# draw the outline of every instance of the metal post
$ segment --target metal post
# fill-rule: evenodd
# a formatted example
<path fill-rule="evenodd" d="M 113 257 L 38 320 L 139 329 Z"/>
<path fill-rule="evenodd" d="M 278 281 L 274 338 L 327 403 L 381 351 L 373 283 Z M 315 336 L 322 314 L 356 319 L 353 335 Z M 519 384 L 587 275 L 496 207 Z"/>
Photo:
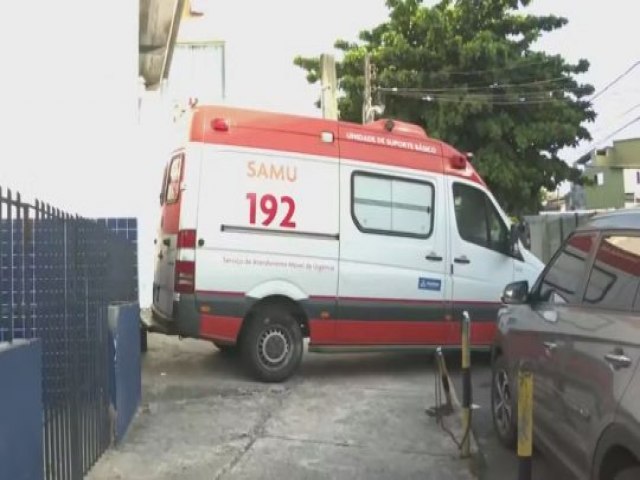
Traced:
<path fill-rule="evenodd" d="M 443 388 L 445 393 L 446 403 L 442 408 L 441 414 L 445 415 L 450 414 L 453 410 L 453 406 L 448 374 L 446 366 L 441 347 L 436 348 L 436 358 Z"/>
<path fill-rule="evenodd" d="M 525 368 L 521 367 L 518 374 L 518 405 L 517 452 L 519 461 L 518 474 L 518 480 L 531 480 L 532 476 L 532 445 L 533 399 L 533 374 Z"/>
<path fill-rule="evenodd" d="M 372 111 L 372 98 L 371 77 L 371 73 L 370 54 L 366 52 L 364 60 L 364 78 L 363 107 L 362 120 L 363 124 L 369 123 L 372 119 L 371 115 Z"/>
<path fill-rule="evenodd" d="M 461 457 L 466 458 L 470 456 L 470 441 L 471 403 L 472 399 L 471 390 L 470 363 L 470 317 L 467 311 L 464 310 L 461 330 L 462 334 L 461 342 L 462 350 L 462 371 L 463 393 L 462 408 L 463 430 L 465 433 L 461 447 Z"/>
<path fill-rule="evenodd" d="M 324 54 L 320 57 L 321 75 L 321 88 L 322 92 L 321 99 L 321 104 L 324 119 L 338 120 L 337 87 L 337 80 L 335 60 L 332 55 Z"/>

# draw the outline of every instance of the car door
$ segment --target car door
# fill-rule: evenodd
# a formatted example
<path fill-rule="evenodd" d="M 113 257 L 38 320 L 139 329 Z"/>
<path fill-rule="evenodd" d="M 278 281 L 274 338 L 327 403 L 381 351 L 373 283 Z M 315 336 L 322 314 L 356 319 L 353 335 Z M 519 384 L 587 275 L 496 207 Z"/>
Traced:
<path fill-rule="evenodd" d="M 498 309 L 500 305 L 500 298 L 505 286 L 514 280 L 514 258 L 509 255 L 509 229 L 497 206 L 487 193 L 473 184 L 458 180 L 448 179 L 448 186 L 450 201 L 450 217 L 454 219 L 451 229 L 451 247 L 452 257 L 450 263 L 452 282 L 451 300 L 453 308 L 454 319 L 461 318 L 462 311 L 469 311 L 471 318 L 471 340 L 473 344 L 490 344 L 493 340 Z M 459 339 L 460 322 L 455 322 L 455 333 Z"/>
<path fill-rule="evenodd" d="M 588 274 L 582 304 L 566 308 L 558 315 L 557 330 L 559 339 L 557 351 L 561 364 L 558 374 L 559 404 L 557 427 L 563 462 L 581 478 L 587 478 L 594 449 L 604 427 L 613 423 L 618 404 L 633 375 L 640 357 L 640 338 L 638 334 L 638 316 L 633 311 L 633 304 L 640 281 L 640 237 L 637 233 L 625 232 L 604 232 L 601 237 L 595 258 Z"/>
<path fill-rule="evenodd" d="M 447 288 L 445 231 L 447 222 L 442 197 L 443 180 L 441 174 L 369 167 L 365 168 L 360 164 L 344 161 L 340 167 L 341 187 L 339 298 L 339 321 L 337 325 L 337 335 L 341 343 L 359 345 L 439 345 L 451 342 L 450 325 L 445 319 L 445 293 Z"/>
<path fill-rule="evenodd" d="M 534 398 L 535 410 L 534 428 L 537 442 L 541 442 L 554 453 L 562 455 L 564 426 L 559 423 L 562 418 L 561 408 L 563 383 L 562 372 L 565 363 L 563 357 L 565 338 L 562 333 L 580 310 L 585 276 L 588 271 L 589 262 L 595 246 L 596 234 L 592 232 L 579 232 L 571 235 L 556 254 L 534 288 L 531 295 L 531 310 L 534 317 L 533 321 L 537 324 L 538 350 L 535 355 L 534 384 Z"/>

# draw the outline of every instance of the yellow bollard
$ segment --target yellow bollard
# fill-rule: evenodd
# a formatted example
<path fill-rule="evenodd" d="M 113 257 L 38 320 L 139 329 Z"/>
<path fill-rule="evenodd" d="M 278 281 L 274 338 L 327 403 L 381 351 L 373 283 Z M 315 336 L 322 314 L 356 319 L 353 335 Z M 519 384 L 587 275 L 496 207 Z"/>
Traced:
<path fill-rule="evenodd" d="M 462 372 L 463 391 L 462 410 L 463 430 L 465 434 L 462 441 L 461 448 L 461 455 L 464 459 L 470 456 L 470 440 L 471 404 L 472 400 L 471 389 L 470 363 L 470 324 L 471 320 L 467 311 L 463 312 L 461 343 L 462 349 Z"/>
<path fill-rule="evenodd" d="M 533 430 L 533 374 L 529 371 L 521 367 L 518 373 L 518 399 L 517 412 L 518 416 L 517 435 L 517 452 L 519 460 L 519 467 L 518 480 L 531 480 L 532 476 L 532 462 Z"/>

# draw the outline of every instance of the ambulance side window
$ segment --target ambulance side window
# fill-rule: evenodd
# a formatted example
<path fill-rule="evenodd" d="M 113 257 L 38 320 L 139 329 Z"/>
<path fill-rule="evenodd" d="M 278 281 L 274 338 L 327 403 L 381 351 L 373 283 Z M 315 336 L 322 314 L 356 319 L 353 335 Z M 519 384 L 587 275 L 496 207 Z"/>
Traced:
<path fill-rule="evenodd" d="M 365 233 L 369 233 L 422 238 L 427 238 L 431 235 L 433 228 L 434 187 L 431 183 L 409 179 L 359 172 L 354 172 L 352 176 L 351 203 L 351 209 L 353 221 L 359 230 Z"/>
<path fill-rule="evenodd" d="M 509 250 L 509 231 L 493 204 L 485 193 L 479 189 L 464 184 L 456 183 L 453 186 L 454 206 L 458 231 L 462 239 L 469 242 L 498 252 L 507 254 Z"/>

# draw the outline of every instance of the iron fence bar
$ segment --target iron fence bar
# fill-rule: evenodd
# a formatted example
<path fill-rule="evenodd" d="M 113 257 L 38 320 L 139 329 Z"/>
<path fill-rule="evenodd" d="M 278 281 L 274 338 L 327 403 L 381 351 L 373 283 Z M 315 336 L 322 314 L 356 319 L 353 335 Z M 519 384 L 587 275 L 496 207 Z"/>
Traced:
<path fill-rule="evenodd" d="M 26 333 L 24 330 L 24 252 L 22 249 L 24 237 L 22 227 L 23 219 L 21 213 L 21 194 L 17 192 L 14 206 L 16 215 L 13 234 L 14 249 L 14 267 L 15 269 L 14 276 L 18 277 L 15 282 L 17 291 L 13 291 L 15 296 L 11 305 L 15 305 L 15 309 L 18 318 L 18 322 L 22 323 L 23 330 L 22 335 L 26 339 Z M 15 239 L 16 236 L 20 238 Z M 14 319 L 15 322 L 15 314 Z"/>
<path fill-rule="evenodd" d="M 4 230 L 3 212 L 5 203 L 4 202 L 4 198 L 2 194 L 2 189 L 0 186 L 0 341 L 4 339 L 4 330 L 9 328 L 4 319 L 4 315 L 3 294 L 2 287 L 4 284 L 4 280 L 5 276 L 4 271 L 4 263 L 3 261 L 4 257 L 3 252 L 4 244 L 4 240 L 3 236 Z"/>
<path fill-rule="evenodd" d="M 9 309 L 8 313 L 9 317 L 8 321 L 9 327 L 8 338 L 10 343 L 12 343 L 14 338 L 14 322 L 13 299 L 14 294 L 13 277 L 14 259 L 13 236 L 13 226 L 12 203 L 12 193 L 10 189 L 7 189 L 8 210 L 7 213 L 7 222 L 9 245 L 8 244 L 9 260 L 9 290 L 8 301 Z"/>
<path fill-rule="evenodd" d="M 71 448 L 71 425 L 70 416 L 69 394 L 71 387 L 71 373 L 70 350 L 72 347 L 69 340 L 69 301 L 68 296 L 69 292 L 68 283 L 68 269 L 67 246 L 68 242 L 67 233 L 67 224 L 65 220 L 64 215 L 58 208 L 56 212 L 61 221 L 63 236 L 62 255 L 63 287 L 63 338 L 64 374 L 64 406 L 63 410 L 64 414 L 64 446 L 65 450 L 64 459 L 65 472 L 66 478 L 73 479 L 72 466 L 70 456 Z"/>

